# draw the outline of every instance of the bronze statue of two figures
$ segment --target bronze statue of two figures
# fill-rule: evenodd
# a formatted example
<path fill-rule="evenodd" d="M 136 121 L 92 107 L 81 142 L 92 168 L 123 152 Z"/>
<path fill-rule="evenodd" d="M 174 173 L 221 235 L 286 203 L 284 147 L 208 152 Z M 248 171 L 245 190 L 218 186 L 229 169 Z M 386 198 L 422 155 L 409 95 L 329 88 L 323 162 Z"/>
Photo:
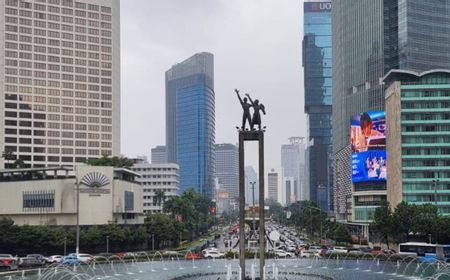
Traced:
<path fill-rule="evenodd" d="M 239 90 L 235 89 L 235 91 L 243 109 L 242 124 L 242 128 L 241 126 L 242 132 L 246 130 L 245 126 L 247 121 L 249 123 L 250 129 L 251 130 L 255 130 L 255 125 L 257 125 L 259 130 L 261 130 L 261 118 L 260 111 L 262 111 L 264 115 L 266 114 L 264 105 L 261 102 L 260 104 L 258 99 L 257 98 L 254 102 L 248 93 L 244 95 L 248 96 L 242 99 L 240 95 L 239 94 Z M 251 107 L 253 107 L 253 117 L 251 117 L 250 110 Z M 249 99 L 250 103 L 247 103 Z"/>

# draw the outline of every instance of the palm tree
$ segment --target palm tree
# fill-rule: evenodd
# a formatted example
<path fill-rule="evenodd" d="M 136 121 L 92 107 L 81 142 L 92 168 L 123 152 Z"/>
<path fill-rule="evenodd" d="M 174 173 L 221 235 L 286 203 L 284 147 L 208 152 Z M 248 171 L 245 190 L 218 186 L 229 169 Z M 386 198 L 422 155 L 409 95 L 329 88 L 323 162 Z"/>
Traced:
<path fill-rule="evenodd" d="M 156 190 L 153 198 L 154 200 L 154 204 L 157 204 L 161 206 L 161 209 L 163 209 L 163 205 L 166 199 L 166 196 L 164 191 L 160 190 Z"/>

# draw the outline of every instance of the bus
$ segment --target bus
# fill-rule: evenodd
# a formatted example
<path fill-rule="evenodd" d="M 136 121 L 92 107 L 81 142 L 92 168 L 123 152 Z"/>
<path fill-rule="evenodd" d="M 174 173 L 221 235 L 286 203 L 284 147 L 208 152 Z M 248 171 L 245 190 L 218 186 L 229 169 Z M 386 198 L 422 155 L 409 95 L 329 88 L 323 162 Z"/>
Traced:
<path fill-rule="evenodd" d="M 450 262 L 450 245 L 439 244 L 435 244 L 420 242 L 409 242 L 405 243 L 399 243 L 399 255 L 417 257 L 419 261 L 424 262 L 435 262 L 438 260 L 446 262 Z"/>

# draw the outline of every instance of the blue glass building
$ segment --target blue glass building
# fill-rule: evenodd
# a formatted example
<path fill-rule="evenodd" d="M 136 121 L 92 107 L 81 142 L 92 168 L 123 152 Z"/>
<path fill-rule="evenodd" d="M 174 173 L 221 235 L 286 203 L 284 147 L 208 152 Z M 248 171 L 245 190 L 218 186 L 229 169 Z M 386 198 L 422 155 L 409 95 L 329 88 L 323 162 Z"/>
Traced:
<path fill-rule="evenodd" d="M 331 9 L 331 2 L 304 2 L 304 27 L 303 50 L 304 83 L 305 87 L 305 112 L 308 118 L 308 146 L 306 154 L 307 166 L 306 178 L 310 199 L 318 204 L 322 210 L 327 212 L 333 208 L 331 204 L 333 200 L 332 185 L 333 181 L 332 154 L 332 42 Z"/>
<path fill-rule="evenodd" d="M 187 188 L 192 188 L 201 193 L 212 197 L 214 193 L 215 139 L 215 103 L 214 84 L 213 55 L 209 53 L 199 53 L 174 66 L 166 72 L 166 142 L 168 163 L 178 163 L 180 167 L 180 192 L 184 192 Z"/>

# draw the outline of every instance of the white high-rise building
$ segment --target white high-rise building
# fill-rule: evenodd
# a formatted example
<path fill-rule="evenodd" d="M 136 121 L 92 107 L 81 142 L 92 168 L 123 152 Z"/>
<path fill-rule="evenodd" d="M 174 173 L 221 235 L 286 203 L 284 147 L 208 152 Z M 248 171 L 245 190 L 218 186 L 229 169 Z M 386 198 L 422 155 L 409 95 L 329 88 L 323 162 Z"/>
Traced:
<path fill-rule="evenodd" d="M 215 144 L 215 175 L 218 179 L 223 188 L 230 194 L 230 198 L 234 199 L 237 201 L 239 197 L 239 165 L 238 158 L 239 160 L 238 148 L 236 145 L 223 143 L 225 144 Z"/>
<path fill-rule="evenodd" d="M 289 139 L 290 143 L 281 146 L 281 156 L 283 191 L 283 203 L 288 204 L 292 201 L 300 201 L 309 199 L 308 191 L 305 182 L 305 145 L 303 141 L 304 137 L 291 137 Z M 288 189 L 292 190 L 292 192 L 286 190 Z"/>
<path fill-rule="evenodd" d="M 163 212 L 164 202 L 173 197 L 178 195 L 179 185 L 179 166 L 173 163 L 159 164 L 150 164 L 146 162 L 141 162 L 133 165 L 131 169 L 132 170 L 140 174 L 142 176 L 136 178 L 136 182 L 140 183 L 143 189 L 143 212 L 149 214 Z"/>
<path fill-rule="evenodd" d="M 120 9 L 119 0 L 0 0 L 0 65 L 0 87 L 4 91 L 0 96 L 0 112 L 4 119 L 0 124 L 0 151 L 7 151 L 13 153 L 13 157 L 22 160 L 25 167 L 72 165 L 90 158 L 97 158 L 103 155 L 119 155 L 120 151 Z M 6 167 L 11 166 L 9 160 Z"/>
<path fill-rule="evenodd" d="M 278 195 L 278 174 L 274 169 L 270 169 L 272 170 L 268 173 L 268 199 L 271 199 L 275 201 L 279 202 Z"/>

